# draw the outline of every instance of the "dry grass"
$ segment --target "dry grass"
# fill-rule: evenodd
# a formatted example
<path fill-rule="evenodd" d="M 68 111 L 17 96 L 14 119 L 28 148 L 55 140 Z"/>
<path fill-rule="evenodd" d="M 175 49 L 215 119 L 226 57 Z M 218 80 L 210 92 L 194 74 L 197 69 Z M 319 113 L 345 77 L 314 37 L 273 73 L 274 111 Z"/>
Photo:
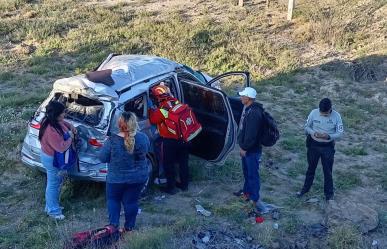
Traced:
<path fill-rule="evenodd" d="M 332 231 L 328 238 L 329 242 L 329 246 L 333 249 L 347 249 L 345 248 L 358 249 L 363 248 L 362 246 L 360 233 L 355 229 L 357 228 L 346 226 L 342 226 L 337 228 Z"/>
<path fill-rule="evenodd" d="M 385 71 L 386 42 L 383 37 L 387 28 L 382 13 L 387 8 L 383 0 L 347 1 L 340 0 L 300 1 L 297 5 L 294 23 L 284 22 L 286 13 L 282 6 L 274 4 L 266 11 L 264 4 L 252 2 L 246 9 L 240 8 L 230 1 L 212 1 L 198 4 L 196 9 L 165 8 L 155 11 L 139 10 L 138 6 L 156 3 L 145 0 L 138 3 L 102 4 L 65 0 L 28 1 L 4 0 L 0 3 L 0 130 L 2 141 L 0 151 L 1 180 L 0 185 L 0 248 L 62 248 L 61 243 L 76 231 L 103 226 L 107 221 L 103 186 L 87 183 L 66 183 L 62 197 L 68 219 L 62 223 L 56 223 L 44 216 L 42 210 L 44 199 L 43 193 L 45 177 L 41 174 L 23 167 L 18 160 L 21 141 L 26 131 L 26 121 L 51 88 L 51 84 L 55 79 L 85 72 L 95 67 L 109 52 L 151 54 L 170 58 L 214 75 L 231 70 L 248 70 L 252 72 L 253 82 L 259 93 L 259 99 L 278 121 L 283 135 L 277 147 L 265 150 L 264 162 L 271 158 L 278 169 L 261 166 L 262 188 L 264 200 L 283 205 L 291 214 L 280 220 L 280 232 L 274 231 L 268 223 L 261 227 L 249 224 L 245 219 L 245 206 L 229 195 L 241 186 L 242 177 L 238 155 L 233 154 L 224 166 L 205 165 L 202 161 L 193 161 L 191 165 L 194 183 L 191 191 L 161 204 L 153 201 L 153 195 L 141 203 L 144 212 L 139 218 L 139 229 L 128 243 L 119 246 L 134 248 L 178 248 L 191 245 L 184 239 L 204 228 L 229 229 L 248 234 L 267 245 L 280 237 L 292 239 L 305 219 L 297 210 L 307 210 L 318 216 L 324 211 L 318 207 L 311 210 L 301 201 L 292 197 L 294 191 L 300 188 L 306 168 L 303 126 L 306 116 L 322 96 L 330 96 L 343 116 L 347 135 L 338 145 L 336 156 L 338 196 L 349 194 L 349 190 L 360 186 L 370 186 L 370 191 L 375 191 L 375 181 L 386 190 L 386 178 L 374 172 L 384 173 L 385 149 L 374 142 L 385 140 L 387 114 L 383 100 L 386 92 L 382 81 L 355 81 L 352 76 L 352 67 L 348 67 L 348 59 L 364 57 L 356 62 L 375 68 L 379 72 Z M 351 227 L 333 231 L 327 240 L 333 248 L 356 248 L 363 238 Z M 355 157 L 365 173 L 361 178 L 352 173 L 343 180 L 347 167 L 352 166 Z M 208 219 L 196 215 L 193 206 L 199 201 L 215 215 Z M 322 195 L 322 176 L 319 170 L 312 194 Z M 375 206 L 380 206 L 378 200 L 366 199 Z M 374 122 L 363 123 L 366 119 Z"/>

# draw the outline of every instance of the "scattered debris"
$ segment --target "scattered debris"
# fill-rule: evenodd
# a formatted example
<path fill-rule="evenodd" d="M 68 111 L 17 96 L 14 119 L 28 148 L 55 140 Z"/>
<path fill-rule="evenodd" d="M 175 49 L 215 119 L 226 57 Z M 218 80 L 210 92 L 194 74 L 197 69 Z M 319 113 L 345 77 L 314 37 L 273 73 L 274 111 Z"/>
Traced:
<path fill-rule="evenodd" d="M 264 249 L 263 246 L 256 242 L 253 245 L 253 238 L 244 234 L 235 234 L 234 232 L 224 231 L 204 230 L 194 235 L 192 241 L 193 248 L 200 249 L 222 249 L 226 248 L 245 249 Z"/>
<path fill-rule="evenodd" d="M 377 240 L 373 240 L 372 243 L 371 247 L 372 246 L 371 248 L 374 249 L 379 249 L 379 244 Z"/>
<path fill-rule="evenodd" d="M 206 244 L 208 244 L 213 236 L 212 236 L 210 231 L 205 231 L 207 232 L 199 232 L 196 237 L 195 236 L 193 240 L 192 239 L 192 243 L 196 246 L 194 247 L 198 249 L 202 249 L 206 248 Z"/>
<path fill-rule="evenodd" d="M 262 204 L 266 207 L 269 212 L 272 211 L 284 208 L 282 207 L 280 207 L 273 204 L 262 202 Z"/>
<path fill-rule="evenodd" d="M 274 210 L 271 214 L 272 219 L 275 220 L 279 220 L 281 215 L 280 214 L 279 210 Z"/>
<path fill-rule="evenodd" d="M 278 223 L 274 223 L 273 226 L 274 229 L 277 230 L 279 229 L 279 224 Z"/>
<path fill-rule="evenodd" d="M 307 203 L 314 204 L 319 202 L 319 199 L 314 197 L 309 199 L 305 202 Z"/>
<path fill-rule="evenodd" d="M 265 219 L 263 218 L 265 217 L 259 216 L 255 218 L 256 223 L 263 223 Z"/>
<path fill-rule="evenodd" d="M 165 195 L 160 195 L 162 196 L 157 196 L 153 198 L 157 201 L 163 201 L 161 200 L 165 199 Z"/>
<path fill-rule="evenodd" d="M 325 226 L 319 223 L 315 223 L 317 224 L 313 224 L 307 227 L 307 233 L 310 237 L 311 236 L 318 238 L 322 238 L 326 236 L 328 232 L 328 228 Z"/>
<path fill-rule="evenodd" d="M 240 239 L 236 238 L 234 239 L 236 243 L 237 244 L 243 246 L 244 244 L 244 242 Z"/>
<path fill-rule="evenodd" d="M 199 232 L 197 236 L 203 243 L 207 244 L 213 236 L 210 234 L 213 232 L 209 231 L 205 231 L 207 232 Z"/>
<path fill-rule="evenodd" d="M 306 240 L 296 240 L 295 243 L 295 249 L 304 249 L 308 248 L 308 241 Z"/>
<path fill-rule="evenodd" d="M 195 205 L 196 210 L 198 213 L 203 215 L 207 217 L 211 216 L 211 212 L 205 209 L 200 205 Z"/>
<path fill-rule="evenodd" d="M 207 236 L 206 236 L 202 238 L 202 240 L 204 243 L 208 243 L 210 240 L 211 239 Z"/>

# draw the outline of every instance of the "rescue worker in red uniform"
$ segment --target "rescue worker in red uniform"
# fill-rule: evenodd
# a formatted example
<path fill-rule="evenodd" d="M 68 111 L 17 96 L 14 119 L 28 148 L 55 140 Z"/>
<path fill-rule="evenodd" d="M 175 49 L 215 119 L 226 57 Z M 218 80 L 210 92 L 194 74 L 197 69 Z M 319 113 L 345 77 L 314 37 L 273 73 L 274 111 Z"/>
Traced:
<path fill-rule="evenodd" d="M 162 191 L 172 195 L 177 193 L 176 187 L 184 191 L 188 191 L 189 173 L 188 163 L 189 153 L 189 143 L 183 141 L 179 139 L 178 132 L 173 127 L 169 126 L 166 120 L 168 117 L 168 110 L 172 108 L 176 105 L 180 104 L 180 101 L 171 95 L 170 90 L 166 85 L 159 85 L 152 88 L 151 92 L 155 100 L 157 107 L 153 107 L 148 110 L 150 123 L 156 125 L 160 136 L 162 140 L 162 150 L 164 162 L 164 168 L 167 181 L 167 186 L 161 189 Z M 177 162 L 179 169 L 180 182 L 176 182 L 175 165 Z"/>

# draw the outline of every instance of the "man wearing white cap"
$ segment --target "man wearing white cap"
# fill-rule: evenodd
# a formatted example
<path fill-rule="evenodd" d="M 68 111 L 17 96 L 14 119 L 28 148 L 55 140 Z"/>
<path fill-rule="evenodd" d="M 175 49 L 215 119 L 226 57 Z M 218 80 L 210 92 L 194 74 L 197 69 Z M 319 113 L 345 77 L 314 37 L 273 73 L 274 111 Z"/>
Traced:
<path fill-rule="evenodd" d="M 260 140 L 263 127 L 263 108 L 261 104 L 255 102 L 257 94 L 256 89 L 247 86 L 242 92 L 239 92 L 244 108 L 239 125 L 238 140 L 240 148 L 240 154 L 242 161 L 243 172 L 245 180 L 243 189 L 233 194 L 242 196 L 247 200 L 253 201 L 256 209 L 262 213 L 266 213 L 267 209 L 260 200 L 260 196 L 259 194 L 260 188 L 259 165 L 262 152 L 262 146 Z"/>

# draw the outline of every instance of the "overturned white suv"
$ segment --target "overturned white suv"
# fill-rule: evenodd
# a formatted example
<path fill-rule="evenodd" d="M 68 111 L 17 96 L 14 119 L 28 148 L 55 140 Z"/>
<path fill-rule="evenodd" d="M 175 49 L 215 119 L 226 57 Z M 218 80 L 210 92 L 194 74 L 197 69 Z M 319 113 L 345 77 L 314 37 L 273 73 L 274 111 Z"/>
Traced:
<path fill-rule="evenodd" d="M 117 119 L 123 110 L 129 110 L 135 112 L 138 118 L 141 130 L 147 134 L 153 144 L 158 135 L 156 129 L 148 122 L 147 111 L 148 107 L 151 102 L 150 89 L 159 83 L 168 84 L 174 96 L 191 106 L 204 130 L 192 142 L 191 154 L 210 162 L 222 162 L 235 145 L 237 130 L 243 107 L 237 95 L 238 90 L 249 85 L 249 72 L 229 72 L 213 78 L 199 71 L 195 71 L 187 66 L 159 57 L 140 55 L 122 55 L 110 54 L 100 65 L 96 70 L 85 75 L 80 75 L 55 81 L 53 89 L 46 100 L 42 103 L 29 122 L 21 153 L 22 162 L 28 166 L 44 171 L 40 158 L 40 144 L 38 138 L 40 122 L 44 116 L 45 107 L 50 100 L 59 100 L 67 107 L 66 114 L 66 120 L 74 125 L 78 130 L 79 138 L 79 157 L 78 164 L 69 173 L 70 177 L 95 181 L 105 181 L 107 172 L 107 165 L 100 162 L 97 155 L 106 138 L 111 132 L 118 132 Z M 158 160 L 153 150 L 148 156 L 151 176 L 158 172 Z"/>

